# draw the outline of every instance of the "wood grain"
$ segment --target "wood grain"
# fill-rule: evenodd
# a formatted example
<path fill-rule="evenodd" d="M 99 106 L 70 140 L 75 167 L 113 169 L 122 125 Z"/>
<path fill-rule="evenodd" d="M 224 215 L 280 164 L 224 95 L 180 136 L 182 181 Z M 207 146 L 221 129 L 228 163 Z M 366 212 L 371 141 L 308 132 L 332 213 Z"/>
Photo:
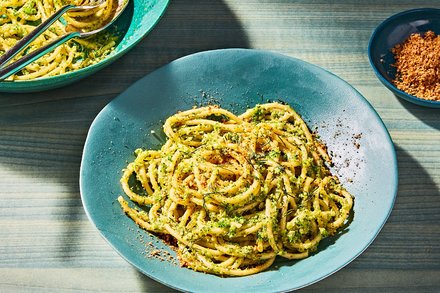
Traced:
<path fill-rule="evenodd" d="M 345 268 L 331 276 L 302 290 L 316 292 L 436 292 L 440 289 L 440 111 L 419 107 L 399 100 L 380 84 L 370 67 L 366 52 L 370 35 L 375 27 L 385 18 L 399 11 L 417 7 L 438 7 L 438 1 L 302 1 L 212 0 L 208 1 L 178 0 L 171 3 L 169 8 L 155 29 L 126 56 L 88 79 L 63 88 L 34 94 L 0 94 L 0 292 L 76 292 L 80 291 L 133 292 L 172 292 L 172 290 L 140 274 L 115 253 L 88 221 L 82 207 L 78 184 L 78 175 L 84 141 L 93 118 L 111 100 L 135 81 L 157 68 L 179 57 L 203 50 L 234 47 L 265 49 L 296 57 L 323 67 L 348 81 L 366 97 L 384 121 L 395 143 L 399 167 L 399 191 L 392 214 L 378 237 L 364 253 Z"/>

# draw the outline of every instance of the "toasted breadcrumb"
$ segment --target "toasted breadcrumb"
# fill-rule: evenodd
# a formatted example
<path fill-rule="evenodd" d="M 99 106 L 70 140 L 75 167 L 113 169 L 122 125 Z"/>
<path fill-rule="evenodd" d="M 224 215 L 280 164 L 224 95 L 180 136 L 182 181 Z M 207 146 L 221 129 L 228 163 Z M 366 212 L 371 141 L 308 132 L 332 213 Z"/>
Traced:
<path fill-rule="evenodd" d="M 393 82 L 400 90 L 423 99 L 430 100 L 440 101 L 440 35 L 436 35 L 433 31 L 429 31 L 424 34 L 412 34 L 404 43 L 396 45 L 392 50 L 395 60 L 394 66 L 396 67 L 396 78 Z"/>

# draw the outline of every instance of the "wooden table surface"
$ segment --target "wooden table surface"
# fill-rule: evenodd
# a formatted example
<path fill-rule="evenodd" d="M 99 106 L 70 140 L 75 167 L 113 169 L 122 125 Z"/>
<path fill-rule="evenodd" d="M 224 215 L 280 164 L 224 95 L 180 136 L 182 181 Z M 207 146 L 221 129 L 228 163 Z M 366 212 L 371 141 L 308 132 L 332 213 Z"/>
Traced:
<path fill-rule="evenodd" d="M 32 94 L 0 94 L 0 292 L 74 292 L 78 291 L 135 292 L 172 292 L 172 290 L 144 276 L 125 261 L 107 244 L 88 220 L 82 206 L 79 189 L 79 170 L 83 146 L 89 126 L 97 113 L 110 101 L 134 82 L 159 67 L 179 57 L 204 50 L 235 47 L 270 50 L 302 59 L 320 66 L 336 74 L 350 83 L 365 96 L 381 116 L 395 143 L 399 168 L 399 183 L 396 203 L 388 221 L 372 245 L 359 257 L 336 274 L 301 290 L 319 292 L 440 292 L 440 110 L 424 108 L 401 101 L 389 92 L 376 78 L 368 62 L 367 47 L 373 29 L 385 18 L 400 11 L 417 7 L 440 7 L 440 1 L 395 0 L 348 1 L 228 0 L 176 0 L 171 2 L 167 11 L 154 30 L 128 54 L 109 67 L 87 79 L 63 88 Z"/>

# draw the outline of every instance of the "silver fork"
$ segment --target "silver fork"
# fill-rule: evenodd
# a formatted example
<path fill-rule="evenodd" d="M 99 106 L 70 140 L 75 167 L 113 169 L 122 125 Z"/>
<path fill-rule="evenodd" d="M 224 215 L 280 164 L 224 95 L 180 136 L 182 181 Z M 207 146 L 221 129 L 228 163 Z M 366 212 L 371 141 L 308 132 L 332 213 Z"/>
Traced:
<path fill-rule="evenodd" d="M 0 80 L 4 79 L 16 72 L 17 70 L 10 74 L 8 71 L 8 76 L 4 76 L 4 69 L 9 61 L 13 58 L 30 44 L 36 38 L 40 35 L 52 24 L 57 20 L 65 13 L 69 11 L 75 12 L 79 12 L 97 8 L 105 2 L 105 0 L 85 0 L 81 2 L 81 5 L 67 5 L 61 8 L 38 26 L 26 36 L 23 38 L 4 54 L 0 58 L 0 71 L 1 73 Z M 59 39 L 57 43 L 58 44 L 65 42 L 68 38 L 69 39 L 73 37 L 69 34 Z M 27 61 L 25 57 L 16 62 L 24 63 L 26 61 Z M 20 68 L 25 67 L 18 64 L 15 65 L 20 65 Z M 22 59 L 26 60 L 21 61 Z"/>
<path fill-rule="evenodd" d="M 39 25 L 32 31 L 18 42 L 10 49 L 4 54 L 0 58 L 0 68 L 4 67 L 9 61 L 29 45 L 36 38 L 40 35 L 52 24 L 57 20 L 65 13 L 69 11 L 84 11 L 96 8 L 103 4 L 106 0 L 90 0 L 92 1 L 83 0 L 80 6 L 72 5 L 67 5 L 63 7 Z"/>

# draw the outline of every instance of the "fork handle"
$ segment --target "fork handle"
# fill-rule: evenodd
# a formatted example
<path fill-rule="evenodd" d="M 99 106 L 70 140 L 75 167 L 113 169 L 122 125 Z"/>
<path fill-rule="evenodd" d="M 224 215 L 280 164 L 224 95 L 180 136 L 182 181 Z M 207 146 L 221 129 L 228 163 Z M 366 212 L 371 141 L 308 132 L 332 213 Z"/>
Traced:
<path fill-rule="evenodd" d="M 29 64 L 55 49 L 55 48 L 73 38 L 80 36 L 80 32 L 72 32 L 65 35 L 38 49 L 35 50 L 9 65 L 0 69 L 0 81 L 1 81 L 12 75 L 20 70 Z"/>
<path fill-rule="evenodd" d="M 66 5 L 58 10 L 57 12 L 52 15 L 39 25 L 26 36 L 16 43 L 13 47 L 0 57 L 0 68 L 3 68 L 10 60 L 24 49 L 36 38 L 40 35 L 52 24 L 57 20 L 66 12 L 71 9 L 76 7 L 73 5 Z"/>

